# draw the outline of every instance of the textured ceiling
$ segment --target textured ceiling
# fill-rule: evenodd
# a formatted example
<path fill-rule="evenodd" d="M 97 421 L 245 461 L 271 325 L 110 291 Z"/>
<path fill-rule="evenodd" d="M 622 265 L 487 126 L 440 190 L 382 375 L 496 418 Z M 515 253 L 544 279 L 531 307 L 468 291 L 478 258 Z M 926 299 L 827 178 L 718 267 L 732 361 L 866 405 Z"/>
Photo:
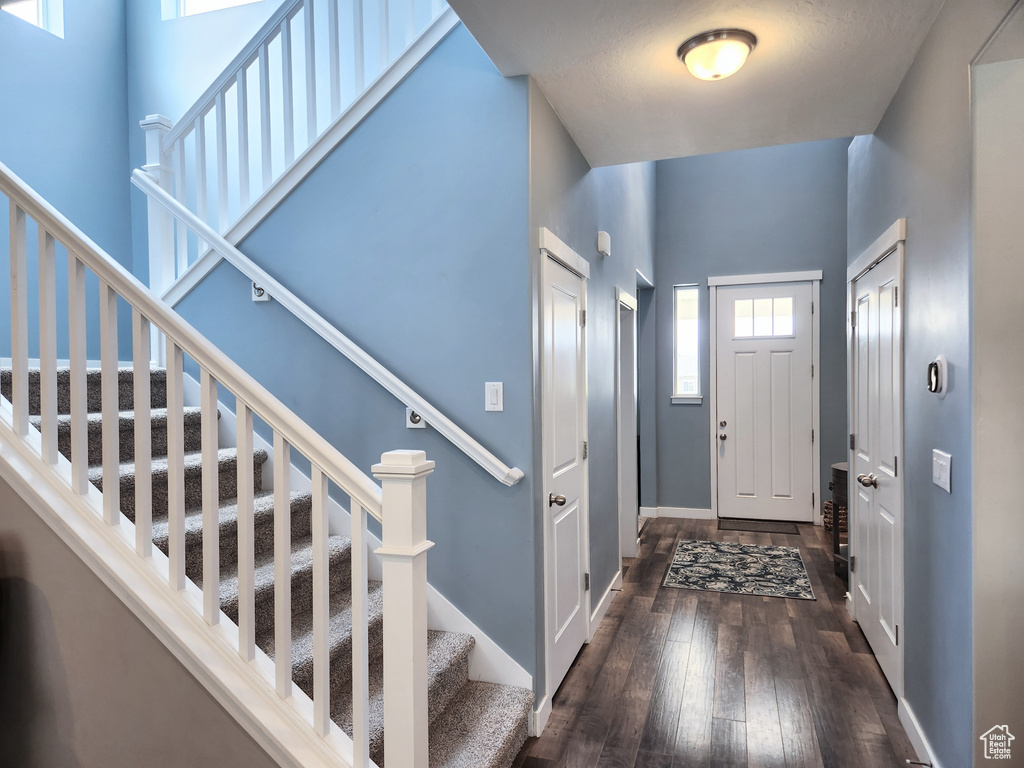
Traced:
<path fill-rule="evenodd" d="M 592 166 L 675 157 L 872 133 L 901 82 L 941 5 L 943 0 L 448 0 L 503 75 L 532 74 Z M 676 57 L 677 46 L 694 34 L 720 27 L 749 28 L 759 40 L 745 67 L 731 78 L 710 83 L 691 77 Z"/>

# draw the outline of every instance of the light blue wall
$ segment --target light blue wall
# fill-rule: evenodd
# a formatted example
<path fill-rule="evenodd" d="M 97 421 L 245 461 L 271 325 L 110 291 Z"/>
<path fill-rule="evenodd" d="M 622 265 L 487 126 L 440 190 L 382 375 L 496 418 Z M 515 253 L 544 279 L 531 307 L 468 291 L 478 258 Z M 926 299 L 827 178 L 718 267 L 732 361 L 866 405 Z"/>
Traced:
<path fill-rule="evenodd" d="M 657 419 L 658 505 L 710 510 L 710 355 L 707 278 L 713 276 L 822 269 L 820 386 L 822 494 L 827 494 L 831 463 L 846 460 L 845 272 L 846 268 L 846 162 L 848 138 L 662 161 L 657 166 L 657 271 L 658 317 Z M 699 405 L 672 405 L 672 285 L 689 283 L 700 284 L 700 337 L 701 389 L 706 399 Z"/>
<path fill-rule="evenodd" d="M 126 115 L 125 13 L 123 0 L 95 0 L 89 3 L 65 2 L 65 35 L 63 39 L 0 11 L 0 105 L 0 160 L 119 262 L 130 268 L 132 262 L 130 242 Z M 35 226 L 29 230 L 30 272 L 30 313 L 37 313 L 35 278 Z M 95 285 L 90 280 L 89 328 L 96 328 L 98 313 Z M 61 265 L 58 277 L 58 304 L 66 304 L 66 269 Z M 67 357 L 66 320 L 59 327 L 59 355 Z M 0 336 L 9 345 L 9 314 L 0 318 Z M 0 215 L 0 242 L 8 243 L 8 216 Z M 98 356 L 98 333 L 90 335 L 89 356 Z M 0 277 L 0 292 L 8 296 L 9 270 Z M 122 316 L 121 337 L 126 339 L 130 321 L 126 313 Z M 38 341 L 30 338 L 30 354 L 38 354 Z"/>
<path fill-rule="evenodd" d="M 242 250 L 509 464 L 523 468 L 528 477 L 514 488 L 504 487 L 432 430 L 405 430 L 405 408 L 274 303 L 253 304 L 249 286 L 234 269 L 223 264 L 178 307 L 185 317 L 366 471 L 388 449 L 421 447 L 438 466 L 428 482 L 428 535 L 437 545 L 428 558 L 431 582 L 531 673 L 535 667 L 531 399 L 532 352 L 527 228 L 528 160 L 527 87 L 524 79 L 504 79 L 461 25 L 371 114 L 241 246 Z M 504 412 L 484 412 L 484 382 L 504 381 Z"/>
<path fill-rule="evenodd" d="M 162 114 L 173 122 L 181 118 L 281 4 L 281 0 L 264 0 L 251 4 L 188 17 L 163 20 L 161 16 L 161 0 L 129 0 L 126 4 L 128 37 L 127 52 L 127 124 L 131 169 L 140 168 L 145 162 L 145 135 L 138 123 L 149 114 Z M 148 284 L 148 260 L 146 202 L 144 193 L 132 187 L 132 234 L 135 257 L 135 275 Z"/>
<path fill-rule="evenodd" d="M 648 163 L 591 169 L 535 82 L 530 85 L 530 221 L 532 250 L 537 254 L 539 227 L 547 227 L 591 264 L 591 272 L 587 287 L 587 337 L 590 506 L 589 512 L 592 597 L 595 608 L 620 568 L 618 532 L 615 400 L 615 360 L 619 288 L 635 296 L 637 268 L 650 278 L 654 272 L 654 164 Z M 598 230 L 610 233 L 613 252 L 605 259 L 595 251 Z M 547 509 L 538 498 L 536 510 Z M 538 566 L 542 565 L 542 550 L 538 549 Z M 543 521 L 537 518 L 538 532 Z M 534 491 L 541 493 L 539 482 Z"/>
<path fill-rule="evenodd" d="M 951 0 L 947 2 L 873 137 L 857 138 L 850 147 L 848 258 L 854 260 L 897 218 L 907 217 L 904 297 L 905 431 L 904 436 L 905 478 L 905 695 L 942 765 L 970 765 L 977 734 L 972 734 L 972 621 L 971 404 L 970 294 L 971 278 L 971 130 L 969 64 L 1012 4 L 1011 0 Z M 950 364 L 950 390 L 942 401 L 917 386 L 929 361 L 942 352 Z M 931 451 L 934 447 L 953 454 L 951 495 L 931 484 Z"/>

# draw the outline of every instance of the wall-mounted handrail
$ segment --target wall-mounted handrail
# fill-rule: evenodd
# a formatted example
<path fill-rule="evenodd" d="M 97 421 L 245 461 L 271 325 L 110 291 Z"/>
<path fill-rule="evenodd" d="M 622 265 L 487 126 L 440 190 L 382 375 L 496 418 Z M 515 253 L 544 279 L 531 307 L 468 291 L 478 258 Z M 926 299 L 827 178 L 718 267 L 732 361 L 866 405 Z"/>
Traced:
<path fill-rule="evenodd" d="M 196 234 L 250 280 L 264 288 L 273 298 L 405 405 L 413 410 L 442 435 L 495 478 L 507 486 L 515 485 L 525 476 L 521 469 L 508 466 L 336 328 L 274 278 L 258 266 L 159 186 L 153 176 L 141 170 L 135 170 L 132 175 L 132 182 Z"/>
<path fill-rule="evenodd" d="M 286 436 L 289 442 L 322 470 L 377 519 L 381 518 L 381 488 L 324 438 L 306 424 L 285 405 L 165 304 L 144 285 L 0 162 L 0 190 L 43 228 L 61 242 L 86 266 L 220 382 L 230 389 L 277 432 Z"/>

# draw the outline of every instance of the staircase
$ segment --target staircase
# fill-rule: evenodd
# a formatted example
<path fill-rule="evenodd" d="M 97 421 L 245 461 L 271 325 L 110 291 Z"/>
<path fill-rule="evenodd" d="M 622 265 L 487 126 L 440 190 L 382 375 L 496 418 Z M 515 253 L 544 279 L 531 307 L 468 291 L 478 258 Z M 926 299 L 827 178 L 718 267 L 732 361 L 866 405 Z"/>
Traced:
<path fill-rule="evenodd" d="M 428 632 L 428 695 L 431 768 L 509 768 L 524 742 L 533 701 L 533 692 L 510 686 L 469 680 L 469 656 L 476 642 L 471 635 L 440 631 Z M 309 493 L 290 493 L 291 531 L 292 679 L 308 696 L 313 697 L 313 660 L 312 499 Z M 331 717 L 350 737 L 353 732 L 352 673 L 351 539 L 346 536 L 329 536 Z M 262 490 L 267 451 L 253 452 L 256 644 L 274 659 L 274 493 Z M 219 592 L 221 611 L 238 623 L 238 533 L 236 449 L 230 448 L 218 451 L 219 545 L 221 576 Z M 201 587 L 203 578 L 202 447 L 202 409 L 183 408 L 185 464 L 185 570 L 187 577 Z M 153 544 L 165 554 L 169 554 L 166 370 L 157 368 L 150 370 L 151 398 Z M 378 766 L 384 766 L 383 687 L 383 607 L 381 582 L 371 581 L 368 588 L 370 757 Z M 133 373 L 131 367 L 118 370 L 120 449 L 119 493 L 122 514 L 135 523 L 135 495 Z M 89 480 L 103 490 L 102 394 L 101 370 L 88 369 L 87 376 Z M 58 446 L 60 453 L 71 460 L 70 370 L 57 368 Z M 40 426 L 40 370 L 28 370 L 29 423 Z M 0 369 L 0 395 L 12 399 L 12 371 Z"/>

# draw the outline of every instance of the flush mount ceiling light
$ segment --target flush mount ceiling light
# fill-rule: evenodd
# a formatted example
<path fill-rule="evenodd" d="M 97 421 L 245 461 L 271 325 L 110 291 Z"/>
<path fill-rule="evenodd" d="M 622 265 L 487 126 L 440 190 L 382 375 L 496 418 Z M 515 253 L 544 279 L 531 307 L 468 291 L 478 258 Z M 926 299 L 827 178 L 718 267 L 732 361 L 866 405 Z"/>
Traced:
<path fill-rule="evenodd" d="M 756 47 L 757 39 L 752 33 L 739 29 L 720 29 L 702 33 L 689 39 L 680 46 L 677 55 L 693 76 L 703 80 L 716 80 L 730 76 L 742 67 L 751 51 Z"/>

